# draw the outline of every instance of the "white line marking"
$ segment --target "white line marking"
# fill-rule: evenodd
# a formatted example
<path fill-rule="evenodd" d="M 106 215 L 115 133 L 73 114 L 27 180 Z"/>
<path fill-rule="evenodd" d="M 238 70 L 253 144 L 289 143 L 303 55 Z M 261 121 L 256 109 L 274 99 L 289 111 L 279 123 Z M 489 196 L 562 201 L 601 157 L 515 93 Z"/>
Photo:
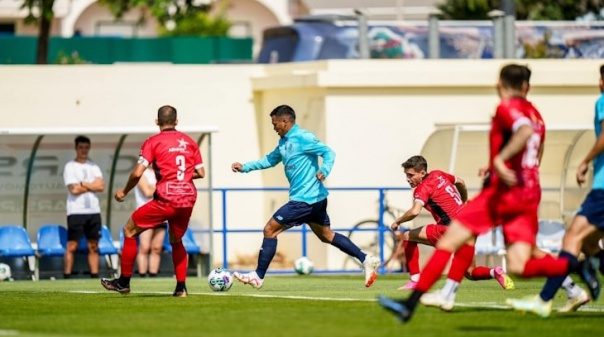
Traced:
<path fill-rule="evenodd" d="M 236 296 L 245 297 L 268 298 L 290 299 L 301 300 L 332 301 L 346 301 L 375 302 L 377 299 L 359 298 L 350 298 L 344 297 L 340 298 L 326 297 L 302 296 L 290 295 L 253 294 L 241 293 L 218 292 L 210 293 L 198 292 L 194 293 L 189 291 L 188 295 L 211 296 Z M 480 308 L 511 310 L 511 307 L 493 302 L 456 302 L 455 306 L 459 307 Z M 597 307 L 583 306 L 577 311 L 594 312 L 604 312 L 604 307 Z M 69 291 L 70 293 L 93 294 L 97 294 L 106 293 L 106 291 Z M 171 292 L 132 292 L 132 294 L 171 294 Z"/>

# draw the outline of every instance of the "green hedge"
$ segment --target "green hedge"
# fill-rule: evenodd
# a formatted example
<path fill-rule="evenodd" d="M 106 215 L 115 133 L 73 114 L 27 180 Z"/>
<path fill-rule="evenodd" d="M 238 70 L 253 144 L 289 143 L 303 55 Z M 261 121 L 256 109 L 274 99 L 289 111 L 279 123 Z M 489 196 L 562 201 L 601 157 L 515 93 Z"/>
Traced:
<path fill-rule="evenodd" d="M 59 63 L 60 58 L 69 63 L 76 63 L 83 62 L 97 64 L 111 64 L 117 62 L 168 62 L 178 64 L 198 64 L 219 63 L 252 62 L 252 38 L 238 39 L 219 37 L 177 37 L 155 38 L 123 38 L 101 37 L 79 37 L 69 38 L 51 37 L 50 42 L 48 64 Z M 0 64 L 35 64 L 37 37 L 21 36 L 11 36 L 9 37 L 0 37 Z"/>

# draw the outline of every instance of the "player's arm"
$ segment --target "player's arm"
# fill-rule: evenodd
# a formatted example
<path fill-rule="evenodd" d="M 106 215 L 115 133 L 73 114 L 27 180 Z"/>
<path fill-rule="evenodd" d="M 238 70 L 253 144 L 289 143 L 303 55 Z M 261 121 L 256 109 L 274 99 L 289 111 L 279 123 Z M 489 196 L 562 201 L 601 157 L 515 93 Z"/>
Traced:
<path fill-rule="evenodd" d="M 122 202 L 127 194 L 137 185 L 141 177 L 146 169 L 146 166 L 142 164 L 140 158 L 136 165 L 132 170 L 129 176 L 128 180 L 124 188 L 118 190 L 115 194 L 114 198 L 118 201 Z"/>
<path fill-rule="evenodd" d="M 580 164 L 577 169 L 576 178 L 578 184 L 580 185 L 586 181 L 586 175 L 588 170 L 589 164 L 593 159 L 604 152 L 604 132 L 598 138 L 592 148 L 587 155 Z M 604 119 L 602 119 L 600 123 L 601 123 L 601 127 L 604 127 Z"/>
<path fill-rule="evenodd" d="M 465 203 L 467 201 L 468 197 L 467 187 L 464 180 L 458 177 L 455 177 L 455 182 L 454 184 L 458 191 L 461 197 L 463 203 Z"/>
<path fill-rule="evenodd" d="M 137 186 L 145 197 L 147 198 L 151 198 L 155 192 L 156 186 L 155 184 L 150 183 L 148 179 L 147 179 L 144 174 L 140 179 L 137 185 Z"/>
<path fill-rule="evenodd" d="M 395 220 L 391 226 L 391 229 L 394 231 L 398 230 L 401 224 L 412 220 L 418 216 L 422 210 L 423 204 L 421 201 L 416 199 L 413 204 L 411 208 L 407 210 L 404 214 L 396 219 Z"/>
<path fill-rule="evenodd" d="M 329 175 L 333 167 L 335 160 L 336 155 L 334 151 L 328 146 L 322 143 L 313 133 L 309 132 L 303 135 L 303 151 L 310 154 L 320 156 L 322 159 L 322 164 L 320 168 L 316 174 L 317 178 L 322 181 Z"/>
<path fill-rule="evenodd" d="M 232 164 L 232 168 L 233 172 L 240 172 L 245 173 L 256 170 L 260 170 L 272 167 L 276 165 L 281 162 L 282 158 L 278 147 L 277 146 L 274 150 L 261 159 L 256 161 L 252 161 L 242 164 L 237 162 Z"/>
<path fill-rule="evenodd" d="M 205 176 L 205 168 L 202 164 L 202 166 L 195 168 L 195 170 L 193 174 L 193 179 L 203 179 Z"/>
<path fill-rule="evenodd" d="M 197 148 L 197 149 L 193 159 L 195 164 L 194 169 L 193 175 L 192 179 L 203 179 L 205 176 L 205 165 L 204 165 L 201 153 L 198 147 Z"/>
<path fill-rule="evenodd" d="M 496 172 L 501 179 L 506 185 L 511 186 L 515 185 L 517 182 L 517 178 L 515 172 L 506 166 L 505 162 L 522 151 L 525 147 L 529 138 L 530 138 L 533 133 L 532 127 L 528 123 L 520 126 L 518 128 L 513 134 L 509 141 L 493 159 L 493 165 Z"/>

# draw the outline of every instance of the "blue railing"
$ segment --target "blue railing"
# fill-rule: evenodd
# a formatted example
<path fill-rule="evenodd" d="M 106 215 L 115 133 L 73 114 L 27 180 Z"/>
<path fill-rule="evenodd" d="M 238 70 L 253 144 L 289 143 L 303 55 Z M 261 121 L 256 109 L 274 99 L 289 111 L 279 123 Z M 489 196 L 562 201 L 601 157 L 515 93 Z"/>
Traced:
<path fill-rule="evenodd" d="M 229 228 L 228 223 L 228 204 L 227 197 L 228 193 L 237 192 L 241 193 L 258 192 L 287 192 L 289 188 L 279 187 L 268 187 L 266 188 L 213 188 L 213 191 L 221 193 L 222 213 L 222 228 L 213 228 L 213 234 L 222 234 L 222 259 L 224 268 L 228 268 L 228 242 L 227 238 L 230 233 L 258 233 L 263 231 L 263 228 L 255 229 L 247 229 Z M 332 191 L 365 192 L 378 192 L 379 207 L 377 216 L 375 217 L 380 225 L 377 229 L 358 229 L 365 231 L 378 231 L 379 236 L 380 258 L 383 262 L 387 256 L 384 255 L 384 232 L 390 230 L 388 226 L 384 224 L 384 216 L 386 208 L 386 204 L 385 195 L 386 191 L 409 191 L 411 188 L 391 187 L 332 187 L 327 190 Z M 301 233 L 302 256 L 307 256 L 307 234 L 309 230 L 307 226 L 301 226 L 294 228 L 288 229 L 287 233 Z M 315 270 L 316 273 L 334 273 L 353 272 L 350 270 L 330 270 Z M 340 232 L 349 232 L 352 228 L 332 228 L 333 231 Z M 269 270 L 269 273 L 291 273 L 293 270 L 289 272 L 278 270 Z M 210 232 L 207 230 L 195 230 L 195 232 Z M 207 189 L 198 189 L 199 192 L 207 192 Z"/>

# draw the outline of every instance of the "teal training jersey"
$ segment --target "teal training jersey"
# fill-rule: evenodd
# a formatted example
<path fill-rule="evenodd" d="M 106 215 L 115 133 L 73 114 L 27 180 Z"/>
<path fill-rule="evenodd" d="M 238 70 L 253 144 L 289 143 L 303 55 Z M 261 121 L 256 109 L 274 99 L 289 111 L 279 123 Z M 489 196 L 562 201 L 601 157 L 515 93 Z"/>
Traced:
<path fill-rule="evenodd" d="M 604 189 L 604 152 L 595 157 L 593 162 L 594 170 L 593 189 Z M 601 95 L 599 99 L 597 100 L 595 108 L 594 127 L 597 140 L 602 134 L 602 129 L 601 124 L 604 119 L 604 95 Z"/>
<path fill-rule="evenodd" d="M 280 139 L 277 147 L 270 153 L 260 160 L 248 162 L 243 165 L 242 172 L 246 173 L 255 170 L 259 170 L 275 166 L 279 163 L 283 162 L 285 173 L 290 185 L 289 194 L 289 200 L 296 201 L 312 204 L 323 200 L 328 196 L 328 192 L 321 181 L 315 177 L 316 173 L 320 171 L 327 177 L 331 171 L 335 160 L 335 152 L 330 148 L 321 142 L 312 132 L 302 129 L 296 123 L 284 137 Z M 319 167 L 319 157 L 322 157 L 322 167 Z"/>

